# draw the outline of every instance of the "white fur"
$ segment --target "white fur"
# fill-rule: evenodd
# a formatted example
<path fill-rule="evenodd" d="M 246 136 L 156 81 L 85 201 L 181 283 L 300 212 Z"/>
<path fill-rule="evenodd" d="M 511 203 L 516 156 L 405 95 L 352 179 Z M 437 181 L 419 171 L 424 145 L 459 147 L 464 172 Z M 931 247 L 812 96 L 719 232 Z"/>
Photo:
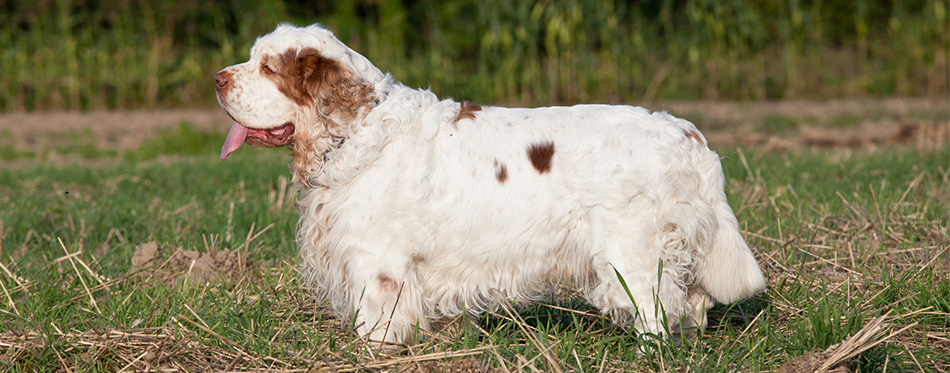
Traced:
<path fill-rule="evenodd" d="M 292 107 L 256 70 L 255 63 L 266 53 L 280 53 L 289 48 L 313 47 L 341 63 L 373 86 L 378 103 L 349 124 L 345 141 L 338 149 L 327 145 L 324 164 L 310 167 L 299 181 L 301 214 L 298 236 L 305 280 L 321 293 L 345 323 L 355 318 L 360 334 L 376 341 L 399 342 L 410 336 L 414 326 L 426 330 L 438 319 L 491 309 L 500 301 L 535 301 L 554 282 L 576 285 L 591 303 L 619 323 L 644 332 L 663 332 L 662 319 L 668 319 L 672 330 L 677 324 L 705 326 L 705 310 L 715 301 L 728 303 L 756 294 L 766 286 L 754 256 L 740 234 L 737 221 L 726 200 L 719 156 L 707 148 L 695 125 L 667 114 L 629 106 L 586 105 L 529 109 L 486 107 L 472 113 L 475 119 L 456 120 L 461 104 L 397 83 L 317 25 L 304 28 L 283 26 L 256 41 L 248 63 L 232 67 L 241 100 L 221 99 L 222 106 L 241 123 L 254 128 L 266 128 L 292 120 L 300 130 L 321 131 L 320 107 Z M 540 172 L 527 157 L 529 145 L 551 142 L 555 148 L 548 172 Z M 621 273 L 638 308 L 625 293 L 614 271 Z M 503 164 L 507 177 L 497 176 Z"/>

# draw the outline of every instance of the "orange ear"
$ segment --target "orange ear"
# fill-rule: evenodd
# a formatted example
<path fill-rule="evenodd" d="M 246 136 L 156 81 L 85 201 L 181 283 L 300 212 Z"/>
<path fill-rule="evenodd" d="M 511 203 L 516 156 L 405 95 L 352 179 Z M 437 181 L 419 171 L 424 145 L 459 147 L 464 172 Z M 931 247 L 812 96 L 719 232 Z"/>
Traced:
<path fill-rule="evenodd" d="M 300 86 L 324 118 L 327 129 L 330 133 L 336 136 L 346 136 L 345 129 L 350 122 L 357 119 L 360 109 L 369 106 L 373 102 L 372 85 L 362 79 L 339 62 L 322 56 L 315 49 L 306 48 L 299 51 L 295 63 L 296 72 Z"/>
<path fill-rule="evenodd" d="M 303 50 L 298 55 L 295 62 L 296 72 L 301 84 L 305 87 L 307 92 L 312 94 L 320 84 L 320 78 L 316 74 L 323 58 L 314 51 L 307 50 Z"/>

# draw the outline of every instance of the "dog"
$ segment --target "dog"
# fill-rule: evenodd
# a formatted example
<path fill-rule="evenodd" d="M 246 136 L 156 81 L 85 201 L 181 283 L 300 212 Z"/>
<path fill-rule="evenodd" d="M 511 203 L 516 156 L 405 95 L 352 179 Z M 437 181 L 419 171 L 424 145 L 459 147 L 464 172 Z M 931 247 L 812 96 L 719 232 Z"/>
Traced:
<path fill-rule="evenodd" d="M 227 67 L 214 75 L 217 100 L 234 122 L 221 149 L 222 160 L 245 143 L 255 146 L 292 147 L 292 179 L 299 191 L 300 220 L 297 236 L 304 280 L 326 300 L 341 320 L 354 321 L 359 335 L 379 343 L 405 343 L 417 328 L 428 331 L 439 321 L 465 313 L 477 314 L 507 302 L 535 301 L 556 283 L 577 287 L 588 301 L 620 325 L 644 333 L 663 333 L 680 327 L 705 328 L 707 310 L 715 303 L 731 303 L 765 290 L 763 272 L 739 231 L 739 224 L 727 201 L 719 156 L 708 148 L 705 138 L 692 123 L 669 114 L 632 106 L 586 105 L 524 109 L 485 106 L 439 98 L 428 90 L 407 88 L 318 25 L 303 27 L 284 25 L 255 41 L 247 62 Z"/>

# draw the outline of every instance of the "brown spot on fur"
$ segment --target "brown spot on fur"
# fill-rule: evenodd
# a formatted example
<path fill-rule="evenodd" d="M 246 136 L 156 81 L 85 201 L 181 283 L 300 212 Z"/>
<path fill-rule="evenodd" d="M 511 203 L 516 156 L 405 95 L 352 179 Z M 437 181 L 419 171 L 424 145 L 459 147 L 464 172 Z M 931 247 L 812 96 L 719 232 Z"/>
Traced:
<path fill-rule="evenodd" d="M 314 48 L 304 48 L 298 50 L 290 49 L 279 55 L 266 55 L 262 57 L 261 74 L 275 82 L 281 92 L 300 106 L 317 105 L 322 118 L 328 126 L 328 130 L 337 130 L 346 126 L 346 122 L 356 119 L 359 110 L 370 107 L 374 99 L 371 85 L 337 61 L 323 56 Z M 341 133 L 332 133 L 337 136 L 346 135 Z"/>
<path fill-rule="evenodd" d="M 507 169 L 506 165 L 495 160 L 494 164 L 495 166 L 495 175 L 500 184 L 504 184 L 507 179 Z"/>
<path fill-rule="evenodd" d="M 684 130 L 684 132 L 685 136 L 689 139 L 693 139 L 694 140 L 701 145 L 706 145 L 698 131 L 694 130 Z"/>
<path fill-rule="evenodd" d="M 378 274 L 378 279 L 380 286 L 381 291 L 386 292 L 390 292 L 396 288 L 396 284 L 394 280 L 386 275 L 382 274 Z"/>
<path fill-rule="evenodd" d="M 332 137 L 347 137 L 349 124 L 355 121 L 374 105 L 373 86 L 339 62 L 323 56 L 315 48 L 303 48 L 298 50 L 290 49 L 278 55 L 265 55 L 262 59 L 261 74 L 275 82 L 279 90 L 298 105 L 315 108 L 314 123 L 297 123 L 295 128 L 292 170 L 295 182 L 306 182 L 307 178 L 321 169 L 325 154 L 336 144 Z"/>
<path fill-rule="evenodd" d="M 234 85 L 232 81 L 233 79 L 233 74 L 230 72 L 225 70 L 219 72 L 214 75 L 214 79 L 216 84 L 216 90 L 219 97 L 227 97 L 231 89 Z"/>
<path fill-rule="evenodd" d="M 325 116 L 341 116 L 345 119 L 353 119 L 360 109 L 370 106 L 374 99 L 372 92 L 372 86 L 340 63 L 332 59 L 324 57 L 314 48 L 304 48 L 297 51 L 289 50 L 280 55 L 282 73 L 278 73 L 285 79 L 279 79 L 279 89 L 300 104 L 314 103 L 320 106 L 320 112 Z"/>
<path fill-rule="evenodd" d="M 473 104 L 468 101 L 461 101 L 459 112 L 455 120 L 457 122 L 463 119 L 475 119 L 475 112 L 480 111 L 481 107 L 478 105 Z"/>
<path fill-rule="evenodd" d="M 551 164 L 554 153 L 554 144 L 549 141 L 547 142 L 537 143 L 530 145 L 527 149 L 527 154 L 534 168 L 541 174 L 547 173 L 551 168 Z"/>

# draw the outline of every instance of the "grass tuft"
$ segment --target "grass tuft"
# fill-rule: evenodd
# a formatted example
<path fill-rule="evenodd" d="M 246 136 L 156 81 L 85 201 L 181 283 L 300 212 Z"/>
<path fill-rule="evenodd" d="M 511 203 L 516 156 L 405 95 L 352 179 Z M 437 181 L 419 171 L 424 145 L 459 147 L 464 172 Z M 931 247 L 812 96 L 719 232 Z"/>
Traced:
<path fill-rule="evenodd" d="M 149 139 L 139 147 L 126 153 L 126 159 L 139 161 L 154 159 L 161 155 L 202 155 L 213 154 L 220 146 L 223 136 L 200 131 L 191 124 L 186 122 L 181 122 L 178 126 L 172 129 L 163 129 L 155 136 Z"/>

